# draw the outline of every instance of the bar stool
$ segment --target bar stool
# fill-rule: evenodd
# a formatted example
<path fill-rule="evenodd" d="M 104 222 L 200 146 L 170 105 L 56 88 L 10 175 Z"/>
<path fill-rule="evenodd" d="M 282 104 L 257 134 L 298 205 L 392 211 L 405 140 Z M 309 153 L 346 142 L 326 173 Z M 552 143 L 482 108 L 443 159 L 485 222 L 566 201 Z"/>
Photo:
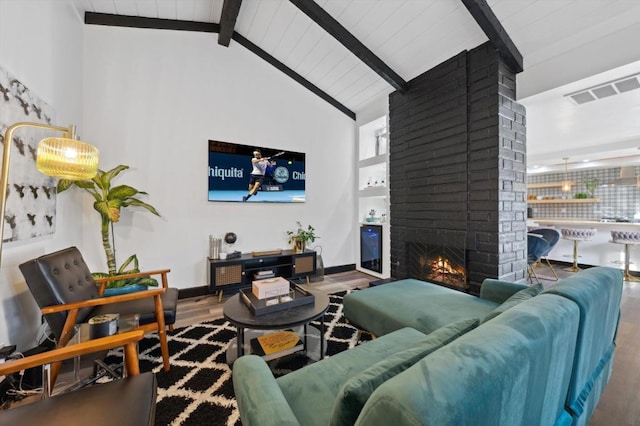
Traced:
<path fill-rule="evenodd" d="M 573 263 L 572 267 L 567 268 L 563 269 L 572 272 L 577 272 L 581 270 L 578 266 L 578 243 L 581 241 L 587 241 L 592 240 L 596 233 L 597 233 L 597 229 L 593 228 L 561 228 L 562 238 L 568 240 L 572 240 L 574 244 L 573 253 Z"/>
<path fill-rule="evenodd" d="M 631 246 L 640 244 L 640 232 L 620 231 L 616 231 L 612 230 L 611 233 L 612 240 L 611 241 L 612 243 L 621 244 L 625 244 L 624 277 L 624 281 L 640 281 L 639 279 L 631 275 L 629 271 L 630 261 L 630 250 Z"/>

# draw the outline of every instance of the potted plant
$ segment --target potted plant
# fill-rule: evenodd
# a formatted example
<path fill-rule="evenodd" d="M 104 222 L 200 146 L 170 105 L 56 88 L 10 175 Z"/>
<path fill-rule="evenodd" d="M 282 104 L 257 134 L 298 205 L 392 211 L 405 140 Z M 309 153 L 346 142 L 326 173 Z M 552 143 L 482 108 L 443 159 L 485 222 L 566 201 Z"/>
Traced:
<path fill-rule="evenodd" d="M 315 229 L 310 225 L 308 225 L 306 231 L 303 227 L 300 222 L 297 222 L 297 226 L 298 226 L 296 230 L 290 230 L 286 231 L 289 238 L 289 244 L 293 244 L 294 250 L 296 253 L 300 253 L 304 251 L 306 247 L 307 242 L 314 242 L 316 238 L 320 238 L 315 235 Z"/>
<path fill-rule="evenodd" d="M 597 187 L 598 183 L 598 179 L 594 178 L 592 178 L 584 181 L 585 187 L 588 193 L 590 198 L 595 198 L 595 191 Z"/>
<path fill-rule="evenodd" d="M 115 252 L 112 248 L 114 245 L 113 224 L 119 221 L 122 207 L 135 206 L 142 207 L 155 215 L 160 216 L 154 207 L 135 197 L 139 195 L 148 195 L 147 193 L 126 185 L 111 186 L 112 180 L 123 171 L 130 167 L 125 165 L 120 165 L 108 171 L 99 170 L 95 177 L 90 180 L 78 181 L 62 179 L 58 182 L 57 192 L 61 193 L 75 185 L 93 195 L 95 200 L 93 207 L 101 215 L 101 230 L 103 247 L 106 255 L 108 272 L 97 272 L 92 275 L 97 278 L 140 272 L 137 258 L 135 254 L 128 257 L 118 269 Z M 124 280 L 119 280 L 108 282 L 106 287 L 111 291 L 105 291 L 105 295 L 121 293 L 142 289 L 148 286 L 157 286 L 158 282 L 149 276 Z M 126 285 L 127 289 L 120 289 Z"/>

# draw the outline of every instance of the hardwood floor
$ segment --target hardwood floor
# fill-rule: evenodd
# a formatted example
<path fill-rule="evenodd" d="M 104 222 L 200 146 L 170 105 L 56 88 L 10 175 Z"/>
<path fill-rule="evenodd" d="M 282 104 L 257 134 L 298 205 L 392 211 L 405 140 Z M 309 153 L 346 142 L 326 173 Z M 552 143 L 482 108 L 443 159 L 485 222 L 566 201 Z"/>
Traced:
<path fill-rule="evenodd" d="M 228 297 L 223 294 L 222 302 L 218 302 L 218 296 L 210 295 L 178 300 L 178 309 L 175 327 L 179 327 L 209 320 L 222 317 L 222 306 Z M 333 293 L 355 288 L 368 288 L 369 282 L 378 280 L 378 278 L 356 271 L 349 271 L 337 274 L 325 275 L 323 280 L 301 285 L 310 291 L 315 292 Z"/>
<path fill-rule="evenodd" d="M 640 283 L 625 281 L 621 305 L 621 318 L 617 338 L 617 346 L 615 355 L 613 372 L 609 382 L 590 421 L 588 426 L 640 426 L 640 355 Z M 224 296 L 221 304 L 216 298 L 212 295 L 180 300 L 178 310 L 177 327 L 222 317 L 222 305 L 226 299 Z M 312 283 L 308 286 L 309 290 L 331 293 L 354 288 L 366 288 L 369 282 L 377 280 L 377 278 L 353 270 L 345 273 L 326 275 L 323 281 Z M 541 265 L 535 269 L 545 288 L 555 283 L 549 279 L 553 277 L 547 266 Z M 571 276 L 572 272 L 567 272 L 557 265 L 553 267 L 561 278 Z"/>

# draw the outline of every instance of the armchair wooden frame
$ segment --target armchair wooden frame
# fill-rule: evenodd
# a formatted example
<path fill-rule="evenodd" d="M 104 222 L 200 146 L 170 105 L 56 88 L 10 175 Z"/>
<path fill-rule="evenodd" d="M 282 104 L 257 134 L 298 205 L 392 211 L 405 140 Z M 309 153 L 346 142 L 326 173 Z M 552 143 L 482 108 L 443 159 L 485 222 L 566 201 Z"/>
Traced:
<path fill-rule="evenodd" d="M 0 364 L 0 376 L 8 375 L 14 373 L 27 369 L 47 364 L 52 364 L 52 371 L 54 365 L 59 365 L 63 360 L 92 353 L 103 351 L 118 347 L 124 347 L 125 357 L 125 366 L 128 376 L 134 376 L 139 374 L 139 361 L 136 343 L 141 340 L 144 335 L 144 330 L 135 330 L 106 337 L 92 340 L 55 349 L 42 353 L 10 361 Z"/>
<path fill-rule="evenodd" d="M 106 284 L 109 282 L 114 281 L 145 276 L 160 275 L 161 277 L 162 288 L 167 289 L 168 287 L 168 281 L 167 274 L 172 270 L 168 269 L 163 269 L 151 271 L 134 273 L 100 278 L 94 278 L 95 282 L 100 286 L 98 290 L 100 295 L 103 295 L 106 288 Z M 174 328 L 173 325 L 169 325 L 168 327 L 171 332 Z"/>
<path fill-rule="evenodd" d="M 67 316 L 57 348 L 62 348 L 66 347 L 73 334 L 73 330 L 76 323 L 78 313 L 80 309 L 140 299 L 150 297 L 154 297 L 154 303 L 156 322 L 140 325 L 139 329 L 145 332 L 157 331 L 160 344 L 164 371 L 170 371 L 169 355 L 162 297 L 168 287 L 167 273 L 171 270 L 164 269 L 154 271 L 134 273 L 102 278 L 95 280 L 99 287 L 99 295 L 103 294 L 107 282 L 122 279 L 154 275 L 161 275 L 162 288 L 154 289 L 132 293 L 92 299 L 72 303 L 49 306 L 41 309 L 43 315 L 67 311 Z M 51 387 L 53 387 L 62 363 L 57 362 L 51 366 Z"/>

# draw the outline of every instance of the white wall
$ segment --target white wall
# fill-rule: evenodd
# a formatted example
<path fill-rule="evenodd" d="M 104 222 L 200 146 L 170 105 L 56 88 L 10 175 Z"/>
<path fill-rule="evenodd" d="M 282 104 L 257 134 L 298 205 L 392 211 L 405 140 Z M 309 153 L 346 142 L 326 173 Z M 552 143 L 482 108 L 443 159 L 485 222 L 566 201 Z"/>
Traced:
<path fill-rule="evenodd" d="M 57 117 L 56 124 L 63 126 L 75 123 L 83 134 L 82 117 L 82 21 L 72 7 L 63 1 L 52 2 L 45 0 L 0 0 L 0 65 L 53 107 Z M 4 244 L 0 276 L 0 344 L 17 344 L 21 350 L 35 346 L 35 339 L 40 321 L 39 311 L 18 269 L 19 264 L 37 256 L 72 245 L 77 245 L 82 249 L 82 235 L 81 212 L 77 205 L 79 197 L 75 196 L 58 199 L 57 206 L 56 233 L 50 236 L 29 240 Z M 18 132 L 29 132 L 27 128 Z"/>
<path fill-rule="evenodd" d="M 323 262 L 327 267 L 355 263 L 354 200 L 355 122 L 235 42 L 228 48 L 218 46 L 216 34 L 88 26 L 85 30 L 84 121 L 85 138 L 98 146 L 101 152 L 101 168 L 107 169 L 121 163 L 132 167 L 113 182 L 129 184 L 150 194 L 145 200 L 155 206 L 163 217 L 158 218 L 141 209 L 127 208 L 115 228 L 119 262 L 136 252 L 144 269 L 171 267 L 170 284 L 180 288 L 205 285 L 209 234 L 221 237 L 230 230 L 239 236 L 233 248 L 244 252 L 288 247 L 285 231 L 294 227 L 297 220 L 314 226 L 321 237 L 316 243 L 323 247 Z M 307 202 L 303 204 L 221 203 L 207 201 L 207 139 L 301 151 L 307 154 Z M 105 262 L 100 240 L 98 214 L 92 209 L 89 195 L 85 194 L 85 218 L 88 222 L 83 241 L 85 259 L 93 269 L 104 269 Z"/>

